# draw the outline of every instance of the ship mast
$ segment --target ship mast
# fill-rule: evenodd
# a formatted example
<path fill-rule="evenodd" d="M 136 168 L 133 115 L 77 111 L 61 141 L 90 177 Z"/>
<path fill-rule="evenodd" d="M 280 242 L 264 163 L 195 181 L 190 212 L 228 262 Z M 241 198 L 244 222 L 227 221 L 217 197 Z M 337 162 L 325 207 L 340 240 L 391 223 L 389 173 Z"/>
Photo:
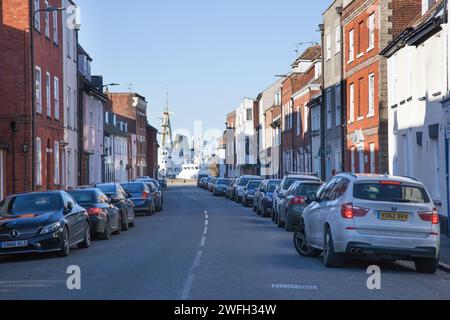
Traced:
<path fill-rule="evenodd" d="M 169 104 L 169 93 L 167 88 L 166 90 L 166 101 L 165 105 L 163 109 L 162 128 L 162 147 L 164 148 L 168 147 L 171 151 L 172 150 L 174 145 L 172 134 L 172 130 L 170 117 Z"/>

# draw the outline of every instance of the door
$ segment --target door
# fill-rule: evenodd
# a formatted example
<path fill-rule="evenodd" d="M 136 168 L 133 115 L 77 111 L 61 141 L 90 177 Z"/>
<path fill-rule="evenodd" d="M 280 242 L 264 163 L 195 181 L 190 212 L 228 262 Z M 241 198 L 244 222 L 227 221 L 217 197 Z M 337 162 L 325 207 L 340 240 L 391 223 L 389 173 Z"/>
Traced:
<path fill-rule="evenodd" d="M 68 223 L 70 238 L 70 244 L 74 244 L 83 238 L 84 234 L 84 223 L 85 219 L 84 215 L 81 215 L 79 208 L 74 200 L 67 194 L 63 192 L 62 196 L 65 209 L 70 201 L 74 205 L 72 211 L 67 213 L 65 217 Z"/>

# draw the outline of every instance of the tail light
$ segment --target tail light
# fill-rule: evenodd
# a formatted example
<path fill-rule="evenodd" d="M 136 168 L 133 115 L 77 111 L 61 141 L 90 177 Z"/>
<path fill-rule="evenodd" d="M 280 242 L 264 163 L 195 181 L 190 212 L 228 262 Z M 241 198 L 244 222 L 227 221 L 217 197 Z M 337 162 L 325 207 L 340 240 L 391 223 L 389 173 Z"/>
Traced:
<path fill-rule="evenodd" d="M 439 223 L 439 215 L 437 209 L 433 209 L 433 211 L 427 212 L 420 212 L 419 215 L 422 221 L 430 222 L 434 225 L 438 225 Z"/>
<path fill-rule="evenodd" d="M 292 205 L 301 205 L 305 204 L 306 200 L 306 198 L 302 196 L 298 196 L 294 197 L 294 198 L 290 200 L 289 204 Z"/>
<path fill-rule="evenodd" d="M 342 217 L 346 219 L 352 219 L 356 217 L 362 217 L 366 216 L 369 211 L 369 209 L 358 207 L 353 206 L 353 204 L 349 203 L 351 204 L 346 204 L 342 205 L 341 212 Z"/>
<path fill-rule="evenodd" d="M 147 199 L 150 194 L 150 192 L 146 191 L 145 190 L 142 194 L 142 199 L 145 199 L 143 200 Z"/>
<path fill-rule="evenodd" d="M 102 209 L 98 208 L 91 208 L 88 210 L 88 214 L 91 216 L 99 216 L 103 214 L 103 213 Z"/>

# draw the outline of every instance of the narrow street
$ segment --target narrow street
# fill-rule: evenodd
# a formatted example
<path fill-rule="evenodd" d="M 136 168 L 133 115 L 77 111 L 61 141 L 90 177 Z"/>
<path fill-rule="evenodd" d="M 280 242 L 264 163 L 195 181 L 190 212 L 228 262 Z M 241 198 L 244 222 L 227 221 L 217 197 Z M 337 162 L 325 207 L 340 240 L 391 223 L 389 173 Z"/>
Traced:
<path fill-rule="evenodd" d="M 69 258 L 58 258 L 51 256 L 31 256 L 0 259 L 0 299 L 145 299 L 194 300 L 229 299 L 250 300 L 341 299 L 450 299 L 450 274 L 439 271 L 434 275 L 425 275 L 416 272 L 411 263 L 382 264 L 382 290 L 369 291 L 366 285 L 369 262 L 351 262 L 345 269 L 328 269 L 324 267 L 321 259 L 308 259 L 298 256 L 292 244 L 292 234 L 277 228 L 270 220 L 259 217 L 249 209 L 222 198 L 213 198 L 208 192 L 192 186 L 171 187 L 166 193 L 165 210 L 152 217 L 139 217 L 135 228 L 108 241 L 95 241 L 89 250 L 74 249 Z M 82 290 L 69 291 L 66 286 L 67 268 L 72 265 L 80 266 Z"/>

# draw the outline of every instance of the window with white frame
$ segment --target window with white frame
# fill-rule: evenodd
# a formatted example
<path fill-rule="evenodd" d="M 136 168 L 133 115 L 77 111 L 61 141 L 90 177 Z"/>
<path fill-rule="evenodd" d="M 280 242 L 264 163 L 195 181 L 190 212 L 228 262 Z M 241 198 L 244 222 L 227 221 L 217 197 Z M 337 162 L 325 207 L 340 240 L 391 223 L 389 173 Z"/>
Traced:
<path fill-rule="evenodd" d="M 319 79 L 322 74 L 322 64 L 321 62 L 317 62 L 315 65 L 315 80 Z"/>
<path fill-rule="evenodd" d="M 72 128 L 72 121 L 71 108 L 72 100 L 71 89 L 72 88 L 68 87 L 66 89 L 66 111 L 66 116 L 65 114 L 66 119 L 65 120 L 67 124 L 67 127 Z"/>
<path fill-rule="evenodd" d="M 42 184 L 42 146 L 41 139 L 42 138 L 38 137 L 36 139 L 36 151 L 35 149 L 36 155 L 36 166 L 35 171 L 36 169 L 36 175 L 35 179 L 36 185 L 41 186 Z"/>
<path fill-rule="evenodd" d="M 246 121 L 252 121 L 253 119 L 253 110 L 251 108 L 247 108 L 249 109 L 246 109 Z"/>
<path fill-rule="evenodd" d="M 339 25 L 337 25 L 335 29 L 335 54 L 338 54 L 341 50 L 341 26 Z"/>
<path fill-rule="evenodd" d="M 304 109 L 304 133 L 307 133 L 309 129 L 309 107 L 305 106 Z"/>
<path fill-rule="evenodd" d="M 351 171 L 352 173 L 356 173 L 356 167 L 355 152 L 356 150 L 353 146 L 351 149 Z"/>
<path fill-rule="evenodd" d="M 349 57 L 348 61 L 349 63 L 353 61 L 354 61 L 355 56 L 354 37 L 354 31 L 353 29 L 349 31 Z"/>
<path fill-rule="evenodd" d="M 51 12 L 47 11 L 45 13 L 45 34 L 47 38 L 50 38 L 50 13 Z M 48 1 L 45 1 L 45 9 L 48 9 L 50 7 Z"/>
<path fill-rule="evenodd" d="M 327 61 L 331 59 L 332 51 L 332 40 L 331 33 L 328 33 L 326 36 L 326 59 Z"/>
<path fill-rule="evenodd" d="M 375 144 L 373 143 L 371 144 L 370 145 L 370 173 L 372 173 L 372 174 L 376 173 L 376 169 L 375 152 Z"/>
<path fill-rule="evenodd" d="M 51 117 L 51 78 L 50 73 L 47 72 L 46 75 L 46 108 L 47 116 L 50 117 Z"/>
<path fill-rule="evenodd" d="M 349 87 L 349 123 L 354 122 L 355 116 L 355 96 L 354 85 L 352 82 Z"/>
<path fill-rule="evenodd" d="M 297 129 L 296 127 L 297 136 L 299 136 L 301 132 L 301 108 L 300 105 L 297 109 L 297 115 L 296 113 L 297 123 Z"/>
<path fill-rule="evenodd" d="M 60 118 L 60 103 L 59 84 L 59 79 L 56 77 L 54 77 L 54 113 L 55 119 L 59 120 Z"/>
<path fill-rule="evenodd" d="M 38 113 L 42 113 L 42 81 L 41 68 L 37 66 L 35 69 L 35 80 L 36 86 L 35 90 L 36 90 L 35 94 L 36 104 L 36 110 Z"/>
<path fill-rule="evenodd" d="M 60 183 L 60 160 L 59 143 L 60 142 L 56 141 L 54 143 L 54 167 L 55 165 L 54 172 L 54 183 L 55 185 L 59 185 Z"/>
<path fill-rule="evenodd" d="M 327 121 L 327 129 L 332 129 L 332 92 L 331 88 L 328 88 L 326 94 L 326 103 Z"/>
<path fill-rule="evenodd" d="M 339 83 L 335 88 L 335 115 L 336 119 L 335 120 L 336 126 L 340 126 L 342 123 L 341 116 L 342 118 L 341 111 L 341 86 Z"/>
<path fill-rule="evenodd" d="M 58 44 L 59 40 L 58 23 L 58 11 L 53 11 L 53 40 L 55 44 Z"/>
<path fill-rule="evenodd" d="M 36 30 L 40 31 L 41 29 L 41 22 L 40 12 L 38 12 L 35 14 L 34 21 L 34 26 Z M 34 10 L 35 12 L 39 10 L 40 10 L 40 0 L 34 0 Z"/>
<path fill-rule="evenodd" d="M 370 74 L 368 78 L 369 80 L 369 86 L 368 109 L 369 107 L 368 113 L 368 117 L 373 117 L 375 114 L 375 76 L 372 72 L 372 74 Z"/>
<path fill-rule="evenodd" d="M 369 16 L 368 21 L 369 36 L 369 40 L 368 51 L 369 51 L 373 49 L 375 45 L 375 13 L 373 13 Z"/>

